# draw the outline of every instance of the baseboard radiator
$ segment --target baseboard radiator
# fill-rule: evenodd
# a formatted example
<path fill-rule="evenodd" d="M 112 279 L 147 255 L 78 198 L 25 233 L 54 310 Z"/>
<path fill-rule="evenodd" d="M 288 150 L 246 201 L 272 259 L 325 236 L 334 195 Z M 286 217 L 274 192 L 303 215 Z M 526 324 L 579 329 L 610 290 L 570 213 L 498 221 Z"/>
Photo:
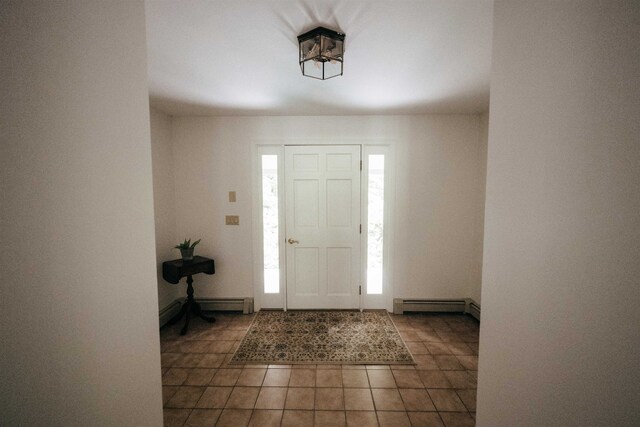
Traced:
<path fill-rule="evenodd" d="M 480 321 L 480 305 L 470 298 L 452 299 L 407 299 L 395 298 L 393 304 L 393 310 L 394 314 L 402 314 L 405 312 L 435 312 L 464 313 L 469 314 Z"/>
<path fill-rule="evenodd" d="M 207 311 L 242 311 L 243 314 L 250 314 L 254 312 L 254 299 L 248 297 L 246 298 L 196 298 L 196 300 L 201 306 L 202 310 Z"/>
<path fill-rule="evenodd" d="M 169 304 L 164 308 L 160 310 L 159 315 L 159 323 L 160 327 L 164 326 L 170 319 L 177 315 L 181 308 L 183 301 L 184 303 L 184 298 L 180 298 L 175 300 Z"/>
<path fill-rule="evenodd" d="M 240 311 L 244 314 L 250 314 L 254 312 L 254 298 L 196 298 L 196 302 L 200 304 L 203 311 Z M 160 327 L 164 326 L 171 318 L 178 314 L 186 298 L 180 298 L 175 300 L 164 308 L 159 313 L 159 321 Z"/>

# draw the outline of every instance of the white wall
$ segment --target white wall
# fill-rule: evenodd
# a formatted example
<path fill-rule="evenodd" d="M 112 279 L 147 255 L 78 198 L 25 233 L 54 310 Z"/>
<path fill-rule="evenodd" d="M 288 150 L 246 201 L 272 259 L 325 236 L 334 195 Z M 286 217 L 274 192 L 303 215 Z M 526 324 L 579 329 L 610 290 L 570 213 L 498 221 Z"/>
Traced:
<path fill-rule="evenodd" d="M 484 234 L 484 221 L 486 193 L 487 154 L 488 144 L 489 113 L 488 111 L 481 114 L 479 118 L 479 169 L 480 167 L 477 183 L 477 208 L 480 213 L 476 218 L 477 222 L 474 229 L 476 233 L 476 237 L 474 241 L 476 245 L 475 253 L 478 258 L 474 264 L 477 269 L 474 273 L 482 277 L 483 250 Z M 479 304 L 481 303 L 481 286 L 476 286 L 471 289 L 470 297 Z"/>
<path fill-rule="evenodd" d="M 171 117 L 158 110 L 150 108 L 151 146 L 153 178 L 155 228 L 156 257 L 158 288 L 158 299 L 159 309 L 165 308 L 177 298 L 184 296 L 179 287 L 165 281 L 162 277 L 162 262 L 180 257 L 179 251 L 172 248 L 177 244 L 176 227 L 175 182 L 175 166 L 172 141 L 172 121 Z"/>
<path fill-rule="evenodd" d="M 478 401 L 478 426 L 520 426 L 639 425 L 640 383 L 638 373 L 640 346 L 640 190 L 640 36 L 640 6 L 634 1 L 548 1 L 508 0 L 495 3 L 488 165 Z"/>
<path fill-rule="evenodd" d="M 4 248 L 0 261 L 0 344 L 0 425 L 21 425 L 162 425 L 162 410 L 154 244 L 152 186 L 146 60 L 144 4 L 140 2 L 19 2 L 0 4 L 0 117 L 1 240 Z"/>
<path fill-rule="evenodd" d="M 195 281 L 196 295 L 233 297 L 253 296 L 252 220 L 251 181 L 252 148 L 254 144 L 312 143 L 368 143 L 385 142 L 395 145 L 396 156 L 395 257 L 395 296 L 400 297 L 442 298 L 465 297 L 479 293 L 481 271 L 483 191 L 479 191 L 483 172 L 479 116 L 454 116 L 255 117 L 176 117 L 173 121 L 176 173 L 177 237 L 203 238 L 198 252 L 216 259 L 216 274 L 212 276 L 198 276 Z M 224 215 L 240 215 L 240 226 L 224 226 Z M 237 191 L 237 203 L 228 203 L 228 191 Z"/>

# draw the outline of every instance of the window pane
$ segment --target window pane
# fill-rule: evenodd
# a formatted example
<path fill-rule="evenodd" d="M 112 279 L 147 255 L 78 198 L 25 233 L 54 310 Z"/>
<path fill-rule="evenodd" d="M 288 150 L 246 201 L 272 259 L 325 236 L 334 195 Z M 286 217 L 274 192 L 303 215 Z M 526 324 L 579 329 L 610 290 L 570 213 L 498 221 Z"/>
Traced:
<path fill-rule="evenodd" d="M 367 294 L 382 294 L 383 284 L 383 234 L 384 194 L 384 155 L 368 155 L 368 219 L 367 228 L 368 232 L 367 237 Z"/>
<path fill-rule="evenodd" d="M 279 241 L 278 218 L 278 178 L 277 173 L 278 155 L 262 155 L 262 200 L 263 204 L 262 211 L 263 235 L 264 293 L 279 293 Z"/>

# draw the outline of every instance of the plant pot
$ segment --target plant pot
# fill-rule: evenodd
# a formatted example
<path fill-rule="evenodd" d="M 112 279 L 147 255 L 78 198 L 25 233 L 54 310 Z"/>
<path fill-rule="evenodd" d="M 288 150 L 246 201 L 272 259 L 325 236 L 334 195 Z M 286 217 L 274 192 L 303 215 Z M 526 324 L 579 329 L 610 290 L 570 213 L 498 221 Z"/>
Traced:
<path fill-rule="evenodd" d="M 192 261 L 193 259 L 194 248 L 191 248 L 187 249 L 180 249 L 181 254 L 183 262 L 184 261 Z"/>

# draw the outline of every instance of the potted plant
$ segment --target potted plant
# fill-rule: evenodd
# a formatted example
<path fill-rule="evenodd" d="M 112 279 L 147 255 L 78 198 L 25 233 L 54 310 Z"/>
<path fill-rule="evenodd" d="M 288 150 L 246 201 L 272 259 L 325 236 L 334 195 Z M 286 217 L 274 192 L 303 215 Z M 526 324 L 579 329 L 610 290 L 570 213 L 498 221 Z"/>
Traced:
<path fill-rule="evenodd" d="M 202 240 L 200 239 L 192 243 L 191 244 L 191 239 L 186 239 L 181 243 L 173 247 L 180 250 L 183 261 L 193 261 L 193 255 L 195 246 Z"/>

